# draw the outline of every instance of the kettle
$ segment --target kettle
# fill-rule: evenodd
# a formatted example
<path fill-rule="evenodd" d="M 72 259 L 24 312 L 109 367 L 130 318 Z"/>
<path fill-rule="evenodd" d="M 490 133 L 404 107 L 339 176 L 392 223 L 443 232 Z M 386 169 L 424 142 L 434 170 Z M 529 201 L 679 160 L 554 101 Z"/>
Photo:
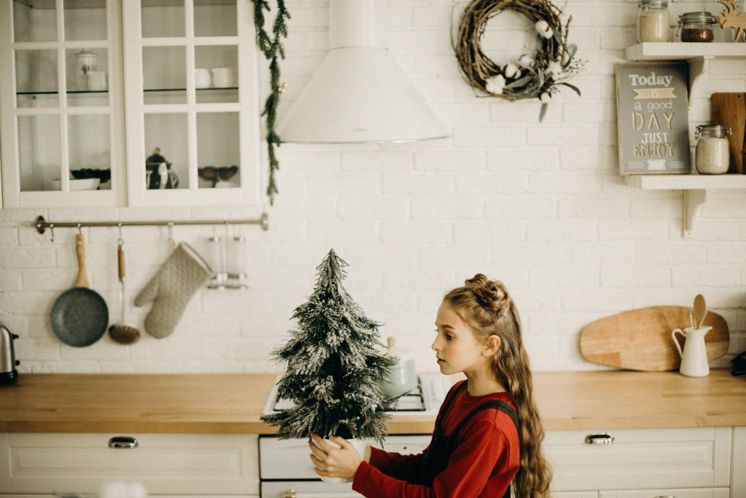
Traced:
<path fill-rule="evenodd" d="M 19 337 L 19 336 L 12 333 L 0 322 L 0 384 L 7 384 L 15 382 L 18 376 L 18 372 L 15 368 L 20 362 L 15 360 L 14 351 L 14 346 L 13 341 Z"/>
<path fill-rule="evenodd" d="M 418 387 L 418 378 L 416 373 L 414 356 L 404 354 L 404 355 L 395 353 L 397 357 L 398 362 L 387 370 L 387 378 L 381 382 L 380 387 L 385 395 L 391 397 L 396 397 L 404 395 Z M 395 348 L 395 338 L 389 336 L 388 341 L 389 353 L 393 353 Z"/>

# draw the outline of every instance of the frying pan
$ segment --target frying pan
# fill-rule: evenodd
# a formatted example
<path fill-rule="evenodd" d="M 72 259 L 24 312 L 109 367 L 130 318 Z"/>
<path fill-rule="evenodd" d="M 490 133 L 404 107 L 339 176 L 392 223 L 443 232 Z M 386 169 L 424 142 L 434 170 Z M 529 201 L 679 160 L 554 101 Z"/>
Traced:
<path fill-rule="evenodd" d="M 51 314 L 52 328 L 61 341 L 71 346 L 78 347 L 89 346 L 102 337 L 106 330 L 108 323 L 108 308 L 103 298 L 96 292 L 90 289 L 90 284 L 87 277 L 85 263 L 85 247 L 82 234 L 78 234 L 76 238 L 76 250 L 79 268 L 78 276 L 73 288 L 66 291 L 58 297 L 53 306 Z"/>

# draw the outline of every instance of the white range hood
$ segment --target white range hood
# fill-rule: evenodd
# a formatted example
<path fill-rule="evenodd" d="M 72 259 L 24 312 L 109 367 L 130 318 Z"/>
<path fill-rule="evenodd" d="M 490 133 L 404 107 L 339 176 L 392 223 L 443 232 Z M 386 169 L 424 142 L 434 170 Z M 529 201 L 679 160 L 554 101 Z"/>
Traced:
<path fill-rule="evenodd" d="M 385 21 L 388 14 L 386 0 L 330 0 L 330 50 L 309 82 L 278 125 L 277 132 L 283 142 L 300 143 L 339 143 L 404 142 L 448 137 L 450 133 L 385 47 Z"/>

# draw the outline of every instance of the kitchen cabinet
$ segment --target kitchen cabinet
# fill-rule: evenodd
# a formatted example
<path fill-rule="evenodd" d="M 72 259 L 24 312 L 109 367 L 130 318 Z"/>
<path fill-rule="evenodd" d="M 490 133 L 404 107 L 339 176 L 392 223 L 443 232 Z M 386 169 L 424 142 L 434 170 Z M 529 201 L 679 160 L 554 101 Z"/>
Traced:
<path fill-rule="evenodd" d="M 229 204 L 258 204 L 260 188 L 258 171 L 259 113 L 257 90 L 258 63 L 251 0 L 143 0 L 124 2 L 124 41 L 127 141 L 128 197 L 130 206 L 183 206 Z M 169 179 L 162 178 L 157 189 L 157 177 L 165 171 L 161 158 L 168 163 Z M 158 160 L 147 161 L 158 150 Z"/>
<path fill-rule="evenodd" d="M 121 434 L 14 433 L 1 435 L 0 444 L 0 493 L 29 494 L 51 494 L 63 492 L 95 493 L 103 482 L 115 480 L 134 480 L 142 483 L 151 496 L 177 494 L 195 496 L 257 496 L 259 492 L 258 448 L 257 435 L 158 434 L 139 434 L 127 435 L 137 440 L 137 447 L 111 448 L 108 441 Z"/>
<path fill-rule="evenodd" d="M 0 67 L 11 69 L 0 73 L 0 119 L 2 166 L 3 207 L 12 208 L 153 206 L 260 205 L 258 62 L 251 0 L 37 0 L 2 0 L 0 11 Z"/>
<path fill-rule="evenodd" d="M 662 429 L 631 429 L 594 432 L 584 431 L 547 431 L 544 448 L 554 471 L 552 490 L 560 492 L 570 491 L 657 490 L 680 488 L 730 488 L 731 444 L 731 427 L 710 428 Z M 600 434 L 595 440 L 603 442 L 614 441 L 607 444 L 588 444 L 585 439 L 592 434 Z M 668 494 L 660 491 L 656 496 Z"/>
<path fill-rule="evenodd" d="M 143 483 L 151 496 L 259 496 L 259 454 L 264 461 L 264 471 L 280 471 L 293 466 L 305 468 L 308 453 L 304 446 L 298 453 L 290 451 L 293 441 L 283 441 L 252 435 L 198 434 L 133 434 L 139 443 L 137 448 L 113 449 L 108 447 L 109 439 L 120 434 L 0 433 L 0 496 L 14 493 L 46 495 L 67 491 L 93 493 L 104 480 L 133 479 Z M 546 433 L 545 451 L 554 471 L 552 490 L 556 498 L 650 498 L 670 495 L 679 498 L 739 498 L 745 496 L 746 476 L 736 470 L 746 467 L 746 427 L 704 427 L 675 429 L 634 429 L 599 431 L 550 431 Z M 407 441 L 406 448 L 387 445 L 388 450 L 414 451 L 428 443 L 429 436 L 391 436 Z M 282 481 L 286 476 L 280 472 L 262 485 L 267 491 L 286 491 L 289 484 Z M 259 450 L 259 441 L 277 443 L 285 449 L 274 455 L 282 461 L 270 461 L 273 456 Z M 615 439 L 612 444 L 587 444 L 586 437 L 592 434 L 609 434 Z"/>
<path fill-rule="evenodd" d="M 646 190 L 684 190 L 684 203 L 682 217 L 682 236 L 687 238 L 692 236 L 702 206 L 706 203 L 708 191 L 719 189 L 746 189 L 746 175 L 702 175 L 694 173 L 688 175 L 638 175 L 625 177 L 627 185 Z M 690 107 L 701 76 L 707 73 L 710 59 L 746 59 L 746 45 L 738 43 L 640 43 L 625 49 L 626 60 L 643 61 L 687 61 L 689 68 L 689 82 L 688 103 Z M 695 171 L 693 164 L 691 171 Z"/>
<path fill-rule="evenodd" d="M 730 498 L 730 490 L 727 488 L 703 488 L 701 489 L 673 489 L 651 490 L 627 491 L 601 491 L 598 498 L 655 498 L 663 496 L 667 498 Z"/>
<path fill-rule="evenodd" d="M 731 497 L 733 498 L 746 497 L 746 472 L 742 471 L 746 468 L 746 427 L 734 427 L 733 442 L 733 458 L 732 469 L 733 469 Z M 739 469 L 738 473 L 735 469 Z"/>
<path fill-rule="evenodd" d="M 2 152 L 3 207 L 9 208 L 60 207 L 86 206 L 99 207 L 120 205 L 124 200 L 124 133 L 121 59 L 120 0 L 68 0 L 62 3 L 51 0 L 34 1 L 4 0 L 0 5 L 0 114 Z"/>

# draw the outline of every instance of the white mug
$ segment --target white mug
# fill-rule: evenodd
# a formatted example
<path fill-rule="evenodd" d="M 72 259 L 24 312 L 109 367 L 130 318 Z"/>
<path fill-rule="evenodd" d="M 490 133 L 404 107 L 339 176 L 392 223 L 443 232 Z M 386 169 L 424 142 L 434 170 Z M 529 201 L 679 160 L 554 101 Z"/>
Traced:
<path fill-rule="evenodd" d="M 233 76 L 232 69 L 228 67 L 223 67 L 221 68 L 215 68 L 211 70 L 212 74 L 213 86 L 217 88 L 227 88 L 233 86 Z"/>
<path fill-rule="evenodd" d="M 205 68 L 197 68 L 194 70 L 195 84 L 195 88 L 211 88 L 211 77 L 210 70 Z"/>
<path fill-rule="evenodd" d="M 105 71 L 88 71 L 88 77 L 87 86 L 89 91 L 104 91 L 108 89 L 107 74 Z"/>

